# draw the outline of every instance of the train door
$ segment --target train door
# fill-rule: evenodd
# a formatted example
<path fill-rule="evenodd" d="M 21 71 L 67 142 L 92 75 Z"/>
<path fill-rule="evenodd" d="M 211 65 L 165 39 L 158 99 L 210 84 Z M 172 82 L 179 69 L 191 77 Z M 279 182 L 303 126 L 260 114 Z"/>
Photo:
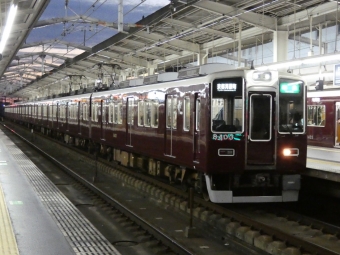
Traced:
<path fill-rule="evenodd" d="M 335 142 L 335 146 L 339 146 L 340 148 L 340 102 L 336 102 L 336 126 L 335 124 L 336 130 L 335 130 L 336 135 Z"/>
<path fill-rule="evenodd" d="M 247 155 L 247 165 L 268 164 L 274 164 L 275 146 L 274 131 L 273 129 L 274 125 L 273 111 L 275 93 L 260 93 L 256 92 L 254 93 L 249 93 L 248 108 L 248 132 Z"/>
<path fill-rule="evenodd" d="M 173 95 L 167 95 L 166 97 L 165 108 L 166 114 L 164 138 L 165 140 L 165 155 L 171 157 L 175 157 L 173 150 L 174 146 L 174 136 L 177 129 L 177 96 Z"/>
<path fill-rule="evenodd" d="M 126 145 L 129 146 L 133 147 L 132 142 L 132 129 L 134 122 L 134 98 L 130 97 L 131 98 L 127 98 L 126 111 Z"/>
<path fill-rule="evenodd" d="M 201 118 L 201 98 L 199 93 L 195 93 L 195 97 L 194 112 L 193 116 L 194 120 L 193 124 L 194 124 L 193 144 L 193 149 L 194 157 L 193 157 L 195 162 L 199 162 L 199 156 L 200 150 L 198 141 L 199 141 L 200 134 Z"/>

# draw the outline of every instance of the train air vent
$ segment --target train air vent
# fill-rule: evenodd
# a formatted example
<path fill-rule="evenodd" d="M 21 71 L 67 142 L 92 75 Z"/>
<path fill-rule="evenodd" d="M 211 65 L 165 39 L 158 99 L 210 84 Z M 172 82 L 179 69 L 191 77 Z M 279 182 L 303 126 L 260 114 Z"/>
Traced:
<path fill-rule="evenodd" d="M 151 76 L 146 76 L 144 79 L 143 84 L 147 85 L 148 84 L 158 83 L 157 82 L 158 75 L 149 75 Z"/>
<path fill-rule="evenodd" d="M 136 86 L 143 85 L 143 79 L 139 78 L 134 79 L 128 80 L 130 81 L 129 86 Z"/>
<path fill-rule="evenodd" d="M 223 63 L 209 63 L 211 64 L 207 64 L 199 66 L 192 67 L 180 70 L 178 76 L 178 78 L 182 79 L 185 78 L 201 76 L 206 75 L 217 72 L 222 71 L 234 69 L 236 68 L 234 66 Z"/>
<path fill-rule="evenodd" d="M 159 73 L 161 74 L 146 76 L 144 79 L 144 83 L 142 83 L 146 85 L 149 84 L 153 84 L 159 82 L 164 82 L 169 81 L 176 80 L 178 76 L 178 73 L 176 72 L 166 72 L 164 73 Z"/>
<path fill-rule="evenodd" d="M 119 83 L 119 87 L 123 87 L 121 88 L 125 87 L 128 87 L 130 83 L 130 81 L 128 80 L 124 81 L 122 81 Z"/>

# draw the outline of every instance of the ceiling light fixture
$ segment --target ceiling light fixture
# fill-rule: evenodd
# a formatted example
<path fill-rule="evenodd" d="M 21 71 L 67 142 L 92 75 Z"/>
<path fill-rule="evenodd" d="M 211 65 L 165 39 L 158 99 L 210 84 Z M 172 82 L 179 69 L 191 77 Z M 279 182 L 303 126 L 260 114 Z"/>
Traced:
<path fill-rule="evenodd" d="M 2 36 L 0 44 L 0 54 L 2 54 L 5 47 L 10 34 L 15 17 L 17 9 L 17 4 L 13 3 L 10 8 L 9 14 L 8 14 L 5 28 L 2 34 Z"/>
<path fill-rule="evenodd" d="M 285 69 L 289 68 L 296 67 L 303 65 L 321 64 L 326 62 L 339 61 L 340 57 L 340 53 L 333 53 L 331 54 L 327 54 L 315 56 L 301 58 L 288 61 L 280 62 L 273 63 L 261 66 L 256 67 L 257 70 L 264 70 L 275 69 L 273 70 Z"/>

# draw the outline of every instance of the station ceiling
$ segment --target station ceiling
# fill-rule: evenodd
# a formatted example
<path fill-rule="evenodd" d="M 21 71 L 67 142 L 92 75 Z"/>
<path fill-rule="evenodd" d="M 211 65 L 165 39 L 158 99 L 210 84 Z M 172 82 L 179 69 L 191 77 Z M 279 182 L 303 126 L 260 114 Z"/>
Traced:
<path fill-rule="evenodd" d="M 338 1 L 308 0 L 226 0 L 218 1 L 174 0 L 164 6 L 146 9 L 143 14 L 135 12 L 131 23 L 127 22 L 124 15 L 124 23 L 120 26 L 117 17 L 105 20 L 101 15 L 101 10 L 110 4 L 107 0 L 85 0 L 77 2 L 83 12 L 76 13 L 70 6 L 72 0 L 63 2 L 65 10 L 55 14 L 60 16 L 49 17 L 44 14 L 53 0 L 17 0 L 18 10 L 11 33 L 0 62 L 0 95 L 9 97 L 26 98 L 32 99 L 35 95 L 45 95 L 47 90 L 52 93 L 73 82 L 82 82 L 106 76 L 112 81 L 123 72 L 127 78 L 147 73 L 152 69 L 158 72 L 176 70 L 192 62 L 197 61 L 197 55 L 216 56 L 234 60 L 240 60 L 247 65 L 250 59 L 237 59 L 238 41 L 241 41 L 241 50 L 272 41 L 274 31 L 289 31 L 289 36 L 303 42 L 318 45 L 318 43 L 300 35 L 305 32 L 317 29 L 319 24 L 336 25 L 337 21 Z M 6 15 L 12 1 L 1 1 L 1 28 L 4 29 Z M 53 38 L 40 39 L 41 28 L 47 29 Z M 143 0 L 131 9 L 131 13 L 149 0 Z"/>

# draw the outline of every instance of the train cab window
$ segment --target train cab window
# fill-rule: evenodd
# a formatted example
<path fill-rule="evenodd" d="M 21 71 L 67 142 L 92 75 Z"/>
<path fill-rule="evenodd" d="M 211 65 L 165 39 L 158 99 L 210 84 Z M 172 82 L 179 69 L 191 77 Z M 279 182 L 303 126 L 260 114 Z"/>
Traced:
<path fill-rule="evenodd" d="M 144 100 L 143 102 L 142 100 L 138 102 L 138 126 L 144 126 Z"/>
<path fill-rule="evenodd" d="M 279 133 L 303 133 L 305 129 L 304 121 L 305 117 L 304 104 L 305 106 L 304 96 L 305 90 L 303 81 L 287 79 L 280 79 L 279 84 Z"/>
<path fill-rule="evenodd" d="M 151 109 L 151 126 L 152 128 L 156 128 L 158 127 L 159 111 L 159 104 L 158 100 L 152 100 Z"/>
<path fill-rule="evenodd" d="M 190 118 L 191 114 L 190 110 L 191 112 L 190 105 L 190 99 L 189 97 L 185 97 L 184 100 L 184 107 L 183 124 L 183 130 L 185 131 L 189 131 L 190 129 Z"/>
<path fill-rule="evenodd" d="M 308 105 L 307 108 L 307 126 L 314 126 L 323 127 L 325 126 L 326 110 L 326 106 L 324 105 Z"/>
<path fill-rule="evenodd" d="M 177 129 L 177 97 L 169 95 L 166 100 L 166 117 L 167 115 L 166 122 L 166 127 L 172 129 Z"/>
<path fill-rule="evenodd" d="M 234 78 L 229 78 L 217 79 L 213 81 L 212 88 L 211 113 L 211 126 L 212 132 L 224 132 L 231 133 L 242 132 L 244 128 L 244 122 L 243 118 L 244 112 L 244 106 L 243 91 L 244 83 L 242 77 L 236 77 Z"/>

